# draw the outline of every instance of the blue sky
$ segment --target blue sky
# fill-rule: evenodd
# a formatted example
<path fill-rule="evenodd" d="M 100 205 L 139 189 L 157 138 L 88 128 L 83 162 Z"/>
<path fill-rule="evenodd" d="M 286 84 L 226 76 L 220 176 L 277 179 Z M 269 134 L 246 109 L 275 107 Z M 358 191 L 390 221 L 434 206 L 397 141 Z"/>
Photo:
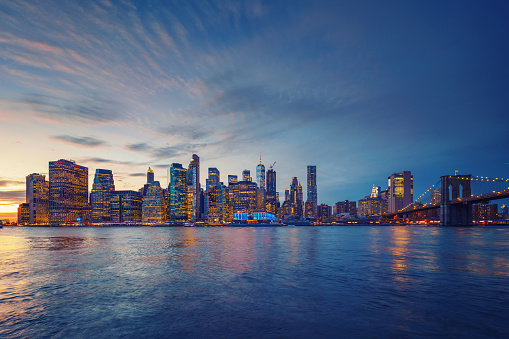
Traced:
<path fill-rule="evenodd" d="M 138 189 L 144 182 L 144 174 L 151 165 L 157 178 L 166 186 L 166 168 L 175 161 L 188 165 L 193 152 L 200 156 L 203 186 L 207 167 L 218 167 L 225 182 L 228 174 L 240 175 L 243 168 L 254 172 L 261 152 L 266 167 L 276 161 L 279 192 L 290 186 L 291 176 L 297 176 L 305 187 L 306 165 L 317 165 L 319 202 L 332 204 L 340 200 L 357 200 L 370 193 L 372 184 L 386 188 L 389 174 L 409 169 L 414 176 L 415 194 L 419 195 L 444 175 L 458 171 L 482 176 L 509 177 L 507 142 L 509 57 L 508 21 L 509 5 L 504 1 L 213 1 L 0 1 L 0 116 L 3 160 L 0 166 L 0 213 L 11 212 L 24 198 L 24 176 L 34 172 L 48 173 L 48 162 L 66 157 L 88 167 L 91 179 L 96 168 L 112 169 L 118 189 Z"/>

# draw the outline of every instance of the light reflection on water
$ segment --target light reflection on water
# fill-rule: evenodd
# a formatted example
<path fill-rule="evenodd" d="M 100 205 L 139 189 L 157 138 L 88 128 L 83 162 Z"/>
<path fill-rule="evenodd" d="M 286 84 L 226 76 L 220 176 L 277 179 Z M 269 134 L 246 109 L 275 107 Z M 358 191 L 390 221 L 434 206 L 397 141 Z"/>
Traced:
<path fill-rule="evenodd" d="M 0 230 L 0 337 L 158 337 L 181 336 L 192 337 L 241 336 L 264 337 L 354 336 L 359 337 L 437 335 L 502 337 L 509 335 L 507 327 L 509 294 L 509 228 L 363 227 L 221 228 L 6 228 Z"/>

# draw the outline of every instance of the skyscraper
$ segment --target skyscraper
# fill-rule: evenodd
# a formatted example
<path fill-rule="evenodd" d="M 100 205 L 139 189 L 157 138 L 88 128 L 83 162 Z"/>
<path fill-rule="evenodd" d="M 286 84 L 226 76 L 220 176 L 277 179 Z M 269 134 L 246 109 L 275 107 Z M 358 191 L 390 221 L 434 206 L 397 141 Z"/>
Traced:
<path fill-rule="evenodd" d="M 142 222 L 142 203 L 143 197 L 141 192 L 126 190 L 121 191 L 114 191 L 111 195 L 111 222 L 118 223 L 138 223 Z"/>
<path fill-rule="evenodd" d="M 410 171 L 405 171 L 402 173 L 394 173 L 388 177 L 388 207 L 389 213 L 393 213 L 398 211 L 404 208 L 409 205 L 413 202 L 413 177 Z"/>
<path fill-rule="evenodd" d="M 111 170 L 103 169 L 96 169 L 92 190 L 90 195 L 91 215 L 91 221 L 96 223 L 105 222 L 111 222 L 111 210 L 110 206 L 111 202 L 111 195 L 115 190 L 114 182 L 112 172 Z"/>
<path fill-rule="evenodd" d="M 232 183 L 236 183 L 238 182 L 238 178 L 237 175 L 228 175 L 228 185 L 229 187 Z"/>
<path fill-rule="evenodd" d="M 45 176 L 34 172 L 26 177 L 26 202 L 29 207 L 29 219 L 28 223 L 33 224 L 44 224 L 49 222 L 49 216 L 48 212 L 49 204 L 49 182 L 45 181 Z"/>
<path fill-rule="evenodd" d="M 252 179 L 250 175 L 250 170 L 247 170 L 247 169 L 242 172 L 242 181 L 252 181 Z"/>
<path fill-rule="evenodd" d="M 313 216 L 316 216 L 317 210 L 317 193 L 316 172 L 316 166 L 312 166 L 311 165 L 307 166 L 307 202 L 311 203 L 313 214 Z"/>
<path fill-rule="evenodd" d="M 256 170 L 256 177 L 257 183 L 259 188 L 264 188 L 264 190 L 266 186 L 265 179 L 265 166 L 262 164 L 261 159 L 261 153 L 260 156 L 260 163 L 257 165 Z"/>
<path fill-rule="evenodd" d="M 267 212 L 274 214 L 276 213 L 276 208 L 277 204 L 276 197 L 276 171 L 271 168 L 267 171 L 266 176 L 266 184 L 267 206 Z"/>
<path fill-rule="evenodd" d="M 256 183 L 249 181 L 240 181 L 231 185 L 231 189 L 233 194 L 233 213 L 251 213 L 256 210 L 257 198 L 257 187 Z"/>
<path fill-rule="evenodd" d="M 170 169 L 170 184 L 168 188 L 170 192 L 170 212 L 169 219 L 173 221 L 174 220 L 187 220 L 187 189 L 186 180 L 187 170 L 183 168 L 181 164 L 177 163 L 172 163 Z"/>
<path fill-rule="evenodd" d="M 142 219 L 143 223 L 157 223 L 162 222 L 165 218 L 165 209 L 166 209 L 164 196 L 163 195 L 163 190 L 161 189 L 159 181 L 151 182 L 144 199 L 142 205 Z"/>
<path fill-rule="evenodd" d="M 289 200 L 292 208 L 293 208 L 293 215 L 299 217 L 303 215 L 302 187 L 299 182 L 297 178 L 298 177 L 294 177 L 293 176 L 291 185 L 290 190 Z"/>
<path fill-rule="evenodd" d="M 79 220 L 85 220 L 89 211 L 88 196 L 88 168 L 78 165 L 73 160 L 69 160 L 59 159 L 61 160 L 49 162 L 49 219 L 50 223 L 54 223 L 75 222 Z"/>
<path fill-rule="evenodd" d="M 201 208 L 200 204 L 201 200 L 201 191 L 199 174 L 200 174 L 199 158 L 196 154 L 192 154 L 192 159 L 189 165 L 187 175 L 187 186 L 190 190 L 192 194 L 191 199 L 191 215 L 192 220 L 199 219 L 201 217 L 200 212 Z"/>
<path fill-rule="evenodd" d="M 218 169 L 214 167 L 215 168 L 209 168 L 208 171 L 208 177 L 209 175 L 207 182 L 206 190 L 209 191 L 209 189 L 218 185 L 220 181 L 220 173 Z"/>
<path fill-rule="evenodd" d="M 149 167 L 148 171 L 147 172 L 147 183 L 149 184 L 153 182 L 154 180 L 154 171 Z"/>

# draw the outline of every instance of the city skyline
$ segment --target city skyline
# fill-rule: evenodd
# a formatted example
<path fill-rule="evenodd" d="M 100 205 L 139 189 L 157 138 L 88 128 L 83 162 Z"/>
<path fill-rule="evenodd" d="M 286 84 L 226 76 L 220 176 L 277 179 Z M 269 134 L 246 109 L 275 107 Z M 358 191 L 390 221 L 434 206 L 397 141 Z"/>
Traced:
<path fill-rule="evenodd" d="M 163 187 L 167 184 L 167 170 L 173 162 L 187 165 L 193 153 L 200 154 L 201 186 L 205 186 L 206 169 L 217 166 L 225 183 L 227 174 L 240 176 L 246 168 L 255 180 L 260 150 L 266 170 L 276 161 L 277 190 L 282 197 L 293 176 L 306 185 L 306 165 L 317 165 L 318 201 L 331 205 L 340 200 L 356 201 L 368 194 L 372 185 L 386 187 L 387 175 L 409 170 L 415 178 L 414 192 L 421 194 L 444 174 L 461 173 L 493 177 L 509 177 L 509 161 L 504 143 L 508 69 L 505 61 L 509 56 L 505 2 L 460 1 L 415 3 L 395 2 L 275 2 L 159 3 L 100 1 L 81 3 L 8 1 L 0 3 L 0 116 L 3 160 L 0 166 L 0 218 L 10 213 L 13 218 L 18 204 L 25 202 L 25 177 L 31 173 L 48 174 L 48 161 L 72 159 L 89 168 L 88 186 L 91 191 L 95 169 L 109 169 L 115 174 L 115 186 L 120 190 L 141 188 L 149 165 Z"/>

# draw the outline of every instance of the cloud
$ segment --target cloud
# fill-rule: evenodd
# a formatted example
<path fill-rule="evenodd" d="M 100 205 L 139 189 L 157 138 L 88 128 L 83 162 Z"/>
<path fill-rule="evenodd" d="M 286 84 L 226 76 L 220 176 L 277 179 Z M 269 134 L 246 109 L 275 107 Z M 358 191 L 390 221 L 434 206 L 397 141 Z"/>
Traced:
<path fill-rule="evenodd" d="M 0 187 L 14 186 L 21 185 L 25 184 L 25 181 L 11 180 L 0 180 Z"/>
<path fill-rule="evenodd" d="M 183 138 L 193 141 L 205 138 L 213 134 L 212 132 L 203 128 L 199 126 L 182 124 L 183 125 L 172 125 L 174 124 L 168 126 L 160 128 L 159 131 L 164 134 L 174 135 Z"/>
<path fill-rule="evenodd" d="M 122 165 L 146 165 L 143 163 L 138 163 L 127 161 L 121 161 L 96 157 L 91 157 L 93 158 L 87 158 L 81 159 L 81 162 L 101 163 L 117 164 Z"/>
<path fill-rule="evenodd" d="M 58 121 L 62 119 L 73 120 L 77 120 L 88 123 L 106 123 L 115 121 L 120 118 L 119 112 L 120 108 L 118 104 L 110 100 L 104 99 L 97 95 L 80 96 L 76 98 L 68 99 L 46 95 L 36 94 L 26 94 L 16 103 L 28 106 L 34 111 L 38 113 Z"/>
<path fill-rule="evenodd" d="M 130 173 L 129 176 L 134 177 L 142 177 L 146 176 L 146 173 Z"/>
<path fill-rule="evenodd" d="M 69 143 L 78 145 L 82 146 L 95 147 L 99 146 L 106 145 L 106 142 L 92 137 L 76 137 L 68 135 L 58 135 L 56 136 L 52 136 L 51 138 Z"/>
<path fill-rule="evenodd" d="M 131 151 L 140 152 L 151 151 L 152 149 L 152 147 L 146 143 L 137 143 L 133 144 L 129 144 L 125 146 L 125 148 Z"/>
<path fill-rule="evenodd" d="M 25 190 L 16 190 L 14 191 L 0 191 L 0 201 L 9 202 L 21 203 L 25 201 L 26 197 L 26 193 Z"/>

